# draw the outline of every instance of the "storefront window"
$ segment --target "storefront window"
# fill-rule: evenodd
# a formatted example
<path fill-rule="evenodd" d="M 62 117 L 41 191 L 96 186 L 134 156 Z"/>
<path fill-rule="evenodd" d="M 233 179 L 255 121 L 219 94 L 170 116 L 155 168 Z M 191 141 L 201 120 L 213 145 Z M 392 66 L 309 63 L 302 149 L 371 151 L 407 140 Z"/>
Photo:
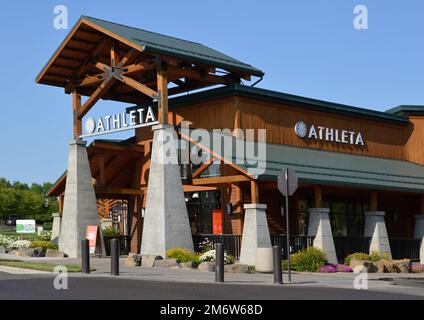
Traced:
<path fill-rule="evenodd" d="M 208 191 L 206 192 L 187 193 L 186 196 L 187 206 L 189 214 L 190 223 L 192 228 L 192 234 L 212 234 L 212 216 L 213 210 L 220 209 L 221 205 L 220 198 L 220 191 Z"/>
<path fill-rule="evenodd" d="M 330 218 L 332 227 L 332 231 L 334 236 L 346 236 L 355 237 L 363 235 L 364 223 L 364 207 L 362 201 L 359 199 L 347 199 L 349 200 L 342 199 L 344 200 L 324 201 L 323 206 L 330 209 Z"/>

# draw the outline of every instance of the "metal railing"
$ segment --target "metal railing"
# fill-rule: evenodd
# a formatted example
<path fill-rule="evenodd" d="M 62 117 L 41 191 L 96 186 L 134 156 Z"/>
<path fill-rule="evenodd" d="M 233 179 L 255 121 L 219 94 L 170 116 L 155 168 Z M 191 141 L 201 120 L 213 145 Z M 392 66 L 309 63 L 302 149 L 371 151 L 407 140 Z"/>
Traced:
<path fill-rule="evenodd" d="M 213 247 L 217 243 L 223 243 L 224 247 L 224 250 L 234 257 L 237 261 L 240 257 L 241 245 L 242 239 L 242 235 L 234 235 L 228 234 L 220 235 L 204 234 L 199 235 L 194 235 L 193 239 L 195 250 L 197 252 L 201 251 L 202 244 L 208 241 L 212 243 Z M 303 250 L 307 248 L 313 244 L 313 237 L 301 236 L 290 236 L 290 248 L 291 254 Z M 287 258 L 285 247 L 286 235 L 271 235 L 271 241 L 272 245 L 278 245 L 282 248 L 282 252 L 283 260 Z"/>
<path fill-rule="evenodd" d="M 395 259 L 405 259 L 403 258 L 420 261 L 420 251 L 421 239 L 403 238 L 389 238 L 389 241 L 391 249 L 392 258 Z"/>
<path fill-rule="evenodd" d="M 305 236 L 297 235 L 292 235 L 294 236 L 290 236 L 290 254 L 296 253 L 300 251 L 305 250 L 309 247 L 313 246 L 313 243 L 314 237 Z M 280 235 L 271 235 L 271 242 L 273 246 L 280 246 L 282 250 L 282 259 L 287 259 L 286 240 L 286 235 L 282 234 Z"/>
<path fill-rule="evenodd" d="M 106 256 L 110 256 L 111 248 L 110 244 L 112 239 L 118 239 L 120 256 L 121 255 L 128 255 L 130 251 L 130 236 L 117 236 L 113 237 L 104 237 Z"/>
<path fill-rule="evenodd" d="M 199 235 L 193 235 L 194 248 L 196 252 L 200 252 L 202 248 L 202 244 L 207 242 L 211 242 L 214 248 L 216 243 L 223 243 L 224 249 L 227 253 L 231 255 L 237 260 L 240 256 L 241 245 L 242 235 L 228 235 L 226 234 L 222 235 L 204 234 Z"/>
<path fill-rule="evenodd" d="M 346 257 L 351 254 L 359 252 L 369 254 L 369 248 L 371 237 L 364 237 L 358 236 L 360 237 L 344 236 L 334 236 L 333 238 L 336 251 L 336 256 L 339 261 L 343 262 Z"/>

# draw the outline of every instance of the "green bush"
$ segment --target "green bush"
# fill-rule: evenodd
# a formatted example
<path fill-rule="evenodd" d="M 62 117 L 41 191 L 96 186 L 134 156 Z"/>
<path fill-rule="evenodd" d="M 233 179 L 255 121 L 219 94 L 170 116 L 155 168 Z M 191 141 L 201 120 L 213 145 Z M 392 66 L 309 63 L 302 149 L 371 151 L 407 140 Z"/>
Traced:
<path fill-rule="evenodd" d="M 109 227 L 102 230 L 103 236 L 104 237 L 115 237 L 120 236 L 120 231 L 112 227 Z"/>
<path fill-rule="evenodd" d="M 187 250 L 183 248 L 175 248 L 168 250 L 166 253 L 167 258 L 171 259 L 175 259 L 182 263 L 191 262 L 198 264 L 200 263 L 199 256 L 194 253 Z"/>
<path fill-rule="evenodd" d="M 30 248 L 42 248 L 46 250 L 48 249 L 52 249 L 56 250 L 58 249 L 58 245 L 52 242 L 48 241 L 35 241 L 31 242 Z"/>
<path fill-rule="evenodd" d="M 380 260 L 392 260 L 392 258 L 390 254 L 389 253 L 385 253 L 374 251 L 373 251 L 370 256 L 370 260 L 374 262 L 376 262 Z"/>
<path fill-rule="evenodd" d="M 351 260 L 358 260 L 362 261 L 371 260 L 371 256 L 365 253 L 353 253 L 345 258 L 344 264 L 348 266 L 350 265 Z"/>
<path fill-rule="evenodd" d="M 319 248 L 310 247 L 307 249 L 291 255 L 291 269 L 302 272 L 316 272 L 319 268 L 323 266 L 327 263 L 327 259 L 325 253 L 320 250 Z"/>

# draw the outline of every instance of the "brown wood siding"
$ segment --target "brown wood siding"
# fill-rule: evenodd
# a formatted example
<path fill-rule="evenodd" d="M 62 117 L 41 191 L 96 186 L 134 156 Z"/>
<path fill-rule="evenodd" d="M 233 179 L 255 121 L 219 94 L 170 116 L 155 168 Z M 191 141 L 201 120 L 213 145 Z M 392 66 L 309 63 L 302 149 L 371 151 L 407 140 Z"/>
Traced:
<path fill-rule="evenodd" d="M 263 128 L 267 130 L 267 141 L 270 143 L 292 145 L 298 147 L 304 147 L 317 149 L 388 158 L 405 159 L 405 143 L 408 136 L 408 128 L 401 125 L 392 125 L 386 123 L 357 118 L 338 115 L 273 103 L 256 100 L 241 98 L 240 107 L 242 111 L 241 120 L 241 127 L 244 129 L 259 129 Z M 346 129 L 357 132 L 361 132 L 365 143 L 364 147 L 351 146 L 345 144 L 324 142 L 298 138 L 294 130 L 294 126 L 300 119 L 308 125 L 322 126 L 342 130 Z"/>
<path fill-rule="evenodd" d="M 420 116 L 412 116 L 408 118 L 410 119 L 411 123 L 409 127 L 409 131 L 412 132 L 407 142 L 406 147 L 407 159 L 410 161 L 415 162 L 420 164 L 424 164 L 424 117 Z"/>

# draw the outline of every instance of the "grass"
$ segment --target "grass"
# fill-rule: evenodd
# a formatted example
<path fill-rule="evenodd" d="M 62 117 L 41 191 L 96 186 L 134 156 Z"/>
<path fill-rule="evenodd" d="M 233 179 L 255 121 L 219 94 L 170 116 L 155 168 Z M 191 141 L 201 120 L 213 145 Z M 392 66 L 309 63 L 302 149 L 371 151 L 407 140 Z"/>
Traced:
<path fill-rule="evenodd" d="M 42 271 L 53 272 L 55 267 L 61 264 L 57 264 L 46 262 L 32 262 L 19 260 L 5 259 L 0 259 L 0 265 L 4 266 L 35 270 Z M 62 265 L 67 268 L 68 272 L 74 273 L 82 271 L 81 267 L 77 265 L 67 264 Z M 91 271 L 95 271 L 97 269 L 91 268 Z"/>

